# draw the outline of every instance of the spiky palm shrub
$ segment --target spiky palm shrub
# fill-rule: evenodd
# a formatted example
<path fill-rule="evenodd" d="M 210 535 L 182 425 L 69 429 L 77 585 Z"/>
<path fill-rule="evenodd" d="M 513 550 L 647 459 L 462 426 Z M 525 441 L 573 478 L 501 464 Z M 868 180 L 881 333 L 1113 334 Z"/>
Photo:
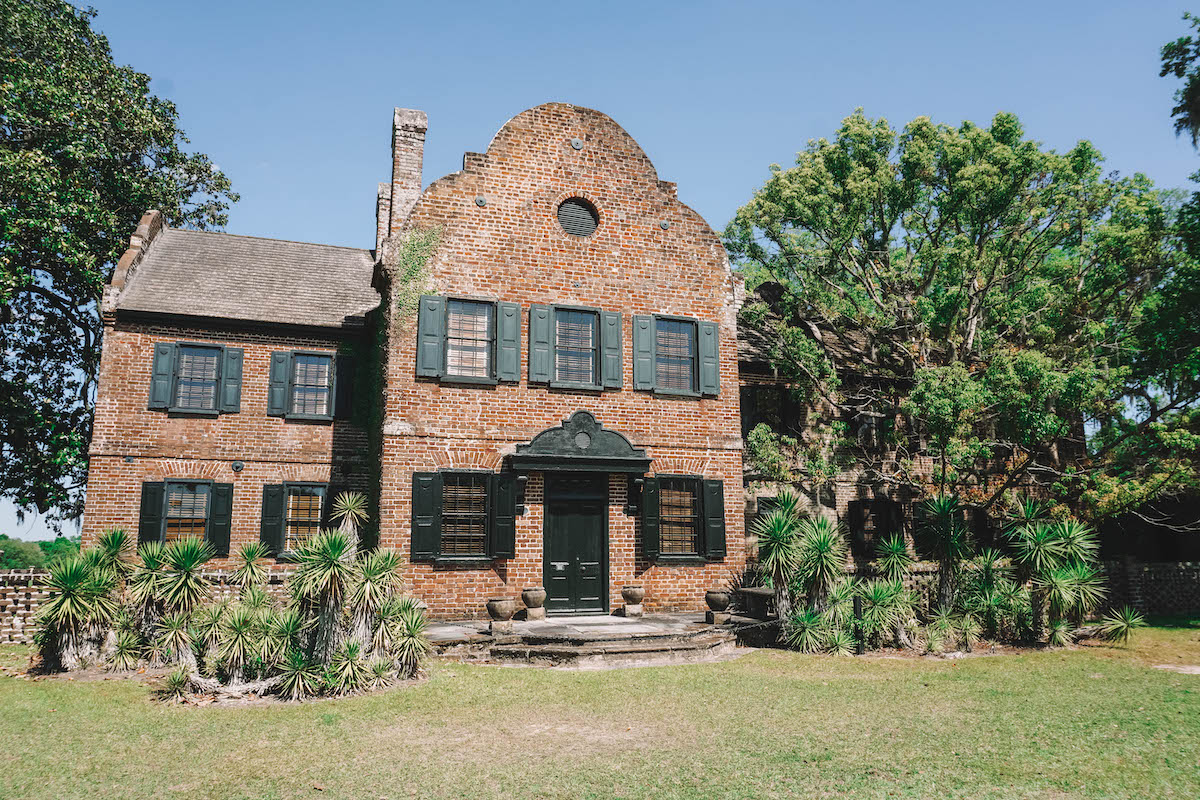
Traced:
<path fill-rule="evenodd" d="M 246 682 L 249 678 L 261 647 L 260 640 L 262 634 L 261 621 L 258 613 L 241 605 L 236 605 L 231 607 L 222 622 L 218 639 L 218 658 L 231 683 L 235 685 Z"/>
<path fill-rule="evenodd" d="M 765 574 L 769 577 L 773 589 L 777 616 L 782 620 L 789 618 L 792 608 L 790 588 L 798 563 L 800 551 L 799 547 L 800 521 L 798 517 L 780 508 L 776 509 L 756 520 L 752 527 L 754 535 L 758 538 L 759 562 Z"/>
<path fill-rule="evenodd" d="M 848 550 L 844 528 L 825 518 L 800 520 L 794 584 L 804 593 L 809 606 L 821 613 L 828 606 L 828 599 L 831 589 L 844 577 Z"/>
<path fill-rule="evenodd" d="M 339 492 L 333 502 L 331 516 L 333 521 L 338 522 L 340 529 L 346 533 L 350 543 L 349 556 L 353 557 L 360 548 L 359 527 L 368 520 L 367 507 L 367 498 L 364 493 L 353 491 Z"/>
<path fill-rule="evenodd" d="M 1008 628 L 1012 610 L 1009 600 L 1012 583 L 1010 579 L 1011 567 L 1000 551 L 988 548 L 983 550 L 973 559 L 966 563 L 965 580 L 961 605 L 964 610 L 977 616 L 984 634 L 994 639 L 1000 637 L 1002 630 Z"/>
<path fill-rule="evenodd" d="M 1108 641 L 1119 642 L 1123 645 L 1127 646 L 1137 628 L 1146 627 L 1144 616 L 1129 606 L 1125 606 L 1111 612 L 1103 617 L 1099 627 L 1101 635 Z"/>
<path fill-rule="evenodd" d="M 351 618 L 351 636 L 358 642 L 365 653 L 371 653 L 373 632 L 380 608 L 389 597 L 395 596 L 402 586 L 401 571 L 404 562 L 397 552 L 386 549 L 381 549 L 362 554 L 358 559 L 357 568 L 353 574 L 347 599 Z"/>
<path fill-rule="evenodd" d="M 832 586 L 827 597 L 827 603 L 824 613 L 825 618 L 832 627 L 845 627 L 849 625 L 853 614 L 853 601 L 857 591 L 856 581 L 844 577 Z"/>
<path fill-rule="evenodd" d="M 266 614 L 274 609 L 274 602 L 268 593 L 258 585 L 251 584 L 243 587 L 239 593 L 239 604 L 259 614 Z"/>
<path fill-rule="evenodd" d="M 231 577 L 233 583 L 240 587 L 259 586 L 265 583 L 268 574 L 267 567 L 267 561 L 271 556 L 271 550 L 267 545 L 261 542 L 252 542 L 241 547 L 234 556 L 236 567 Z"/>
<path fill-rule="evenodd" d="M 278 689 L 280 694 L 294 701 L 304 700 L 319 693 L 323 687 L 324 677 L 322 668 L 305 657 L 300 650 L 291 650 L 277 668 L 280 681 Z"/>
<path fill-rule="evenodd" d="M 133 566 L 129 561 L 134 549 L 134 544 L 128 533 L 124 529 L 114 528 L 103 531 L 97 538 L 96 544 L 92 549 L 96 555 L 97 566 L 110 572 L 119 580 L 124 580 L 129 573 Z"/>
<path fill-rule="evenodd" d="M 958 624 L 951 611 L 943 608 L 937 608 L 930 616 L 926 629 L 927 649 L 931 652 L 942 652 L 946 646 L 958 646 Z"/>
<path fill-rule="evenodd" d="M 163 576 L 160 588 L 160 597 L 165 609 L 189 613 L 208 597 L 210 592 L 210 582 L 202 573 L 203 566 L 216 554 L 210 544 L 195 537 L 187 537 L 172 541 L 165 547 Z"/>
<path fill-rule="evenodd" d="M 190 691 L 191 687 L 190 674 L 186 667 L 180 665 L 167 674 L 164 679 L 158 695 L 164 699 L 178 702 L 184 699 Z"/>
<path fill-rule="evenodd" d="M 224 617 L 229 605 L 226 601 L 198 608 L 193 614 L 192 621 L 196 644 L 203 653 L 204 665 L 207 672 L 215 668 L 218 657 L 218 645 Z"/>
<path fill-rule="evenodd" d="M 195 642 L 191 628 L 191 615 L 183 610 L 166 613 L 159 621 L 155 643 L 155 650 L 169 663 L 179 664 L 190 671 L 196 667 L 196 661 L 194 648 Z"/>
<path fill-rule="evenodd" d="M 108 626 L 117 617 L 118 607 L 111 594 L 116 585 L 111 574 L 102 574 L 82 556 L 58 559 L 50 565 L 47 583 L 52 598 L 37 612 L 35 638 L 45 670 L 54 671 L 78 669 L 98 654 L 98 644 L 92 635 L 95 628 Z"/>
<path fill-rule="evenodd" d="M 875 579 L 859 583 L 858 593 L 862 600 L 862 611 L 861 624 L 864 637 L 872 645 L 878 645 L 885 634 L 895 632 L 911 615 L 911 610 L 908 606 L 909 598 L 899 581 Z"/>
<path fill-rule="evenodd" d="M 1030 594 L 1031 610 L 1031 634 L 1035 640 L 1040 640 L 1045 633 L 1045 616 L 1047 599 L 1044 586 L 1039 584 L 1037 578 L 1046 576 L 1060 565 L 1062 557 L 1062 543 L 1054 526 L 1039 520 L 1025 525 L 1014 527 L 1009 531 L 1009 539 L 1014 555 L 1014 561 L 1019 565 L 1017 581 L 1022 584 L 1033 581 Z"/>
<path fill-rule="evenodd" d="M 260 649 L 260 659 L 269 667 L 274 667 L 283 662 L 288 653 L 301 650 L 303 637 L 308 627 L 307 622 L 299 609 L 290 606 L 278 611 L 272 611 L 263 618 L 264 629 Z"/>
<path fill-rule="evenodd" d="M 934 556 L 939 566 L 937 605 L 942 608 L 952 608 L 955 602 L 958 576 L 961 562 L 969 556 L 970 547 L 968 531 L 958 518 L 962 508 L 957 498 L 948 494 L 924 500 L 923 507 L 926 518 L 918 533 Z"/>
<path fill-rule="evenodd" d="M 854 654 L 856 649 L 856 642 L 853 635 L 847 629 L 840 627 L 835 627 L 830 630 L 827 637 L 825 645 L 825 652 L 831 655 L 838 656 L 850 656 Z"/>
<path fill-rule="evenodd" d="M 162 612 L 161 593 L 166 557 L 165 546 L 160 542 L 155 541 L 141 544 L 136 551 L 136 557 L 126 583 L 126 590 L 139 631 L 143 638 L 150 638 Z"/>
<path fill-rule="evenodd" d="M 827 633 L 827 625 L 824 616 L 813 608 L 795 609 L 783 623 L 783 638 L 787 645 L 793 649 L 808 653 L 818 652 L 823 648 Z"/>
<path fill-rule="evenodd" d="M 1075 589 L 1075 601 L 1068 610 L 1069 618 L 1075 627 L 1082 626 L 1084 618 L 1096 610 L 1104 600 L 1107 594 L 1103 573 L 1098 567 L 1091 563 L 1075 562 L 1065 567 Z"/>
<path fill-rule="evenodd" d="M 143 646 L 140 638 L 134 630 L 126 629 L 116 632 L 115 643 L 106 665 L 109 670 L 116 671 L 129 671 L 136 668 L 143 654 Z"/>
<path fill-rule="evenodd" d="M 367 667 L 368 672 L 367 683 L 367 688 L 375 690 L 385 688 L 393 684 L 397 675 L 396 668 L 391 660 L 381 657 L 375 657 L 368 662 Z"/>
<path fill-rule="evenodd" d="M 424 610 L 413 601 L 401 606 L 397 614 L 397 620 L 390 635 L 391 641 L 388 651 L 401 677 L 406 678 L 415 677 L 432 648 L 426 632 L 428 622 Z"/>
<path fill-rule="evenodd" d="M 334 653 L 326 670 L 325 683 L 326 688 L 331 694 L 344 695 L 356 693 L 367 687 L 369 673 L 366 663 L 363 659 L 359 643 L 354 641 L 346 641 Z"/>
<path fill-rule="evenodd" d="M 356 563 L 347 557 L 352 551 L 352 543 L 345 531 L 328 529 L 319 532 L 301 547 L 297 555 L 298 567 L 293 579 L 296 595 L 306 601 L 304 607 L 315 614 L 309 651 L 310 656 L 321 663 L 329 663 L 341 637 L 342 613 L 343 605 L 356 572 Z"/>
<path fill-rule="evenodd" d="M 880 540 L 876 546 L 876 554 L 875 569 L 880 576 L 888 580 L 898 581 L 903 579 L 915 562 L 902 535 L 897 533 Z"/>
<path fill-rule="evenodd" d="M 959 638 L 965 651 L 970 652 L 981 640 L 983 633 L 983 628 L 975 614 L 967 611 L 959 617 L 957 630 Z"/>
<path fill-rule="evenodd" d="M 1047 642 L 1050 647 L 1064 647 L 1069 645 L 1073 642 L 1072 627 L 1070 623 L 1064 619 L 1057 619 L 1050 622 L 1048 629 L 1047 638 Z"/>

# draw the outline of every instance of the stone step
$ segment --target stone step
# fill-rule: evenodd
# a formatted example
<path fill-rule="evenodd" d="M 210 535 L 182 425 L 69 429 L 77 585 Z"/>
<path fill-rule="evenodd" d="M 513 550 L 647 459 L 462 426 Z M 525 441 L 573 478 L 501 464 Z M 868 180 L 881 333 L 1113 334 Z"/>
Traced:
<path fill-rule="evenodd" d="M 546 643 L 508 642 L 493 645 L 488 651 L 488 660 L 495 663 L 553 667 L 602 668 L 661 665 L 715 661 L 735 656 L 737 648 L 735 637 L 730 631 L 710 629 L 687 634 L 666 636 L 659 635 L 617 640 L 591 641 L 569 644 L 561 640 Z"/>

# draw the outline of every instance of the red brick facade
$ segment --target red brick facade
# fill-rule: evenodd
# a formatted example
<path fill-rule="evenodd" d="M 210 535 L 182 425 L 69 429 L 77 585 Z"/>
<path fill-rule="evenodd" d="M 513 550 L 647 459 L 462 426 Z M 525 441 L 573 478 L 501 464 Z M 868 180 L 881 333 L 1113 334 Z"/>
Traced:
<path fill-rule="evenodd" d="M 485 154 L 466 154 L 462 171 L 440 179 L 418 195 L 425 115 L 398 110 L 393 131 L 393 183 L 379 191 L 376 285 L 384 300 L 372 326 L 318 329 L 270 324 L 167 322 L 121 312 L 115 299 L 134 275 L 154 232 L 154 220 L 145 220 L 105 299 L 106 324 L 84 526 L 85 543 L 110 526 L 137 529 L 140 484 L 171 477 L 204 478 L 234 485 L 231 549 L 258 538 L 263 485 L 291 481 L 334 482 L 361 489 L 378 498 L 379 544 L 410 555 L 413 473 L 466 468 L 500 471 L 516 448 L 582 409 L 608 429 L 622 434 L 652 459 L 649 474 L 683 474 L 723 480 L 726 554 L 685 564 L 654 563 L 642 553 L 641 517 L 629 504 L 627 476 L 610 474 L 607 523 L 608 611 L 620 609 L 623 584 L 642 584 L 648 610 L 702 609 L 704 593 L 744 566 L 745 550 L 737 348 L 737 311 L 743 291 L 712 228 L 677 198 L 674 184 L 660 181 L 648 157 L 625 131 L 601 113 L 564 104 L 547 104 L 515 116 L 496 134 Z M 415 376 L 417 319 L 398 310 L 399 297 L 417 292 L 517 303 L 521 310 L 520 381 L 467 387 Z M 530 304 L 585 306 L 622 314 L 622 388 L 587 392 L 552 388 L 527 381 Z M 517 517 L 515 556 L 469 566 L 408 562 L 408 587 L 439 616 L 478 615 L 490 595 L 517 596 L 524 587 L 543 583 L 543 473 L 534 471 L 524 485 L 524 513 Z M 720 387 L 716 396 L 679 397 L 634 390 L 632 340 L 634 315 L 682 315 L 718 326 Z M 211 417 L 182 416 L 147 408 L 154 344 L 165 341 L 209 342 L 245 348 L 240 412 Z M 294 349 L 357 352 L 359 387 L 382 386 L 381 397 L 364 391 L 352 420 L 303 421 L 267 416 L 267 386 L 271 352 Z M 408 234 L 437 227 L 441 242 L 424 267 L 421 286 L 397 286 L 396 259 Z M 583 197 L 599 212 L 599 228 L 587 238 L 566 234 L 555 215 L 561 201 Z M 364 349 L 378 342 L 378 360 Z M 379 362 L 380 381 L 368 373 Z"/>

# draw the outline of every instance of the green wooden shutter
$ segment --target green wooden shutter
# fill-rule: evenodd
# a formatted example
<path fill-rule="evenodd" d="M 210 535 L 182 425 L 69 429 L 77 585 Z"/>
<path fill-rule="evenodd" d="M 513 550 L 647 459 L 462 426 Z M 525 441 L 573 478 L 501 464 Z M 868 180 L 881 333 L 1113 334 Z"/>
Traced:
<path fill-rule="evenodd" d="M 530 383 L 550 383 L 553 373 L 553 350 L 552 346 L 553 308 L 548 305 L 531 305 L 529 316 L 529 354 L 528 379 Z"/>
<path fill-rule="evenodd" d="M 272 352 L 269 370 L 269 376 L 267 412 L 269 416 L 283 416 L 287 413 L 288 387 L 291 368 L 291 353 L 287 351 Z"/>
<path fill-rule="evenodd" d="M 658 558 L 660 550 L 660 499 L 659 482 L 657 477 L 645 477 L 642 491 L 642 537 L 643 553 L 646 559 L 651 561 Z"/>
<path fill-rule="evenodd" d="M 171 405 L 175 366 L 175 359 L 177 347 L 174 343 L 157 343 L 154 350 L 152 366 L 152 376 L 148 408 L 153 409 L 166 409 Z"/>
<path fill-rule="evenodd" d="M 285 511 L 286 503 L 286 489 L 283 484 L 277 485 L 264 485 L 263 489 L 260 528 L 260 541 L 270 549 L 272 556 L 277 556 L 283 552 L 284 544 Z"/>
<path fill-rule="evenodd" d="M 515 558 L 516 518 L 516 502 L 517 496 L 516 477 L 515 473 L 497 473 L 489 476 L 491 501 L 491 527 L 488 554 L 494 558 Z"/>
<path fill-rule="evenodd" d="M 321 526 L 324 528 L 334 527 L 340 524 L 340 521 L 335 523 L 332 518 L 333 510 L 333 503 L 337 496 L 350 490 L 346 484 L 327 484 L 325 487 L 325 494 L 322 505 L 322 511 Z"/>
<path fill-rule="evenodd" d="M 720 388 L 720 369 L 718 335 L 718 327 L 715 323 L 707 322 L 699 322 L 698 326 L 699 342 L 699 385 L 701 394 L 712 396 L 718 396 Z"/>
<path fill-rule="evenodd" d="M 498 381 L 519 382 L 520 376 L 521 323 L 519 304 L 500 301 L 497 305 L 497 376 Z"/>
<path fill-rule="evenodd" d="M 163 533 L 162 529 L 165 500 L 165 482 L 144 482 L 142 486 L 140 504 L 138 544 L 161 541 Z"/>
<path fill-rule="evenodd" d="M 207 537 L 218 557 L 229 556 L 233 508 L 233 484 L 212 484 L 211 489 Z"/>
<path fill-rule="evenodd" d="M 355 369 L 355 357 L 350 354 L 337 354 L 334 358 L 334 411 L 333 416 L 340 419 L 350 419 L 353 415 L 353 404 Z"/>
<path fill-rule="evenodd" d="M 653 390 L 655 386 L 656 330 L 654 317 L 646 315 L 636 315 L 633 321 L 633 381 L 635 390 Z"/>
<path fill-rule="evenodd" d="M 705 556 L 710 559 L 723 559 L 726 554 L 725 520 L 724 505 L 724 486 L 722 480 L 702 480 L 703 512 L 704 516 Z"/>
<path fill-rule="evenodd" d="M 622 315 L 618 312 L 603 312 L 601 321 L 602 369 L 602 384 L 603 388 L 621 389 L 623 380 L 622 341 Z"/>
<path fill-rule="evenodd" d="M 224 352 L 221 377 L 221 388 L 220 409 L 221 413 L 238 413 L 240 409 L 240 400 L 243 371 L 243 348 L 224 347 Z"/>
<path fill-rule="evenodd" d="M 415 472 L 413 476 L 411 546 L 410 559 L 414 561 L 429 560 L 435 557 L 439 551 L 442 508 L 442 476 L 438 473 Z"/>
<path fill-rule="evenodd" d="M 419 305 L 417 340 L 416 373 L 417 377 L 442 377 L 445 359 L 446 313 L 446 301 L 444 297 L 428 295 L 423 295 Z"/>

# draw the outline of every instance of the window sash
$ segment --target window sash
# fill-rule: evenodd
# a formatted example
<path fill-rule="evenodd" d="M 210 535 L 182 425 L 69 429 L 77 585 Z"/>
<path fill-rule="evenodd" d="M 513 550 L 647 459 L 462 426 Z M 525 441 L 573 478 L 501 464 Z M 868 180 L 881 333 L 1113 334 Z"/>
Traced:
<path fill-rule="evenodd" d="M 439 555 L 454 557 L 485 557 L 487 549 L 488 513 L 488 475 L 465 473 L 461 474 L 445 473 L 443 477 L 441 535 Z"/>
<path fill-rule="evenodd" d="M 283 548 L 285 552 L 295 552 L 319 532 L 323 514 L 326 491 L 326 487 L 308 486 L 290 486 L 286 486 L 285 524 Z"/>
<path fill-rule="evenodd" d="M 699 555 L 701 523 L 699 479 L 663 477 L 659 479 L 659 539 L 660 555 Z"/>
<path fill-rule="evenodd" d="M 555 360 L 555 382 L 593 386 L 598 384 L 599 341 L 599 321 L 597 312 L 566 309 L 558 309 L 555 314 Z"/>
<path fill-rule="evenodd" d="M 697 363 L 696 322 L 668 319 L 656 319 L 655 334 L 655 389 L 691 392 L 697 391 Z"/>
<path fill-rule="evenodd" d="M 192 536 L 202 539 L 206 538 L 211 496 L 211 487 L 208 483 L 168 482 L 165 487 L 165 496 L 166 510 L 163 523 L 163 541 L 168 542 Z"/>
<path fill-rule="evenodd" d="M 180 345 L 177 350 L 175 376 L 174 407 L 183 410 L 211 411 L 217 409 L 220 365 L 222 354 L 221 347 L 208 347 L 189 345 Z"/>
<path fill-rule="evenodd" d="M 452 299 L 447 302 L 446 351 L 445 375 L 456 377 L 489 378 L 493 376 L 494 332 L 494 303 Z"/>
<path fill-rule="evenodd" d="M 292 357 L 291 386 L 291 413 L 315 416 L 329 416 L 332 393 L 333 357 L 329 355 L 302 353 L 294 353 Z"/>

